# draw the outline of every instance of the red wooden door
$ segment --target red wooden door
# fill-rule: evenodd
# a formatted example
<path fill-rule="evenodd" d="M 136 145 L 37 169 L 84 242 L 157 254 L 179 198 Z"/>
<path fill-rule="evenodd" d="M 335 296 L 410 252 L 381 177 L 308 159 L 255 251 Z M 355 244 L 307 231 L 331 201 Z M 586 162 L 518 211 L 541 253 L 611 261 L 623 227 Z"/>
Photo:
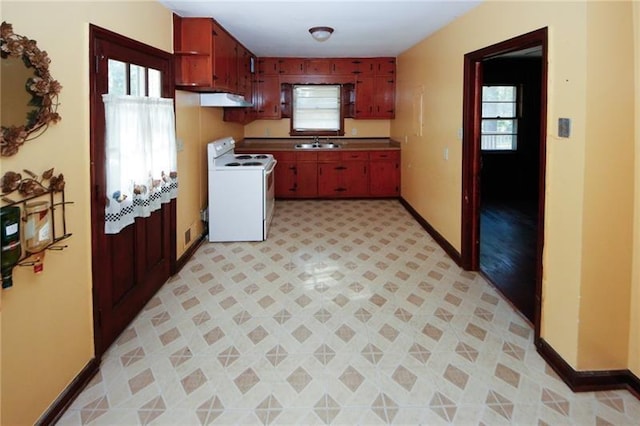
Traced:
<path fill-rule="evenodd" d="M 175 200 L 167 204 L 147 218 L 140 218 L 117 234 L 109 235 L 105 234 L 106 171 L 104 107 L 101 94 L 109 93 L 109 70 L 124 69 L 129 73 L 132 69 L 139 71 L 141 66 L 146 76 L 144 87 L 137 86 L 141 93 L 149 93 L 149 69 L 160 71 L 161 91 L 162 97 L 173 97 L 173 86 L 172 63 L 170 54 L 91 25 L 90 30 L 90 52 L 92 60 L 91 85 L 91 190 L 93 291 L 94 295 L 94 331 L 96 356 L 102 354 L 126 327 L 158 289 L 164 284 L 175 267 Z M 128 94 L 134 85 L 130 79 L 124 82 Z"/>

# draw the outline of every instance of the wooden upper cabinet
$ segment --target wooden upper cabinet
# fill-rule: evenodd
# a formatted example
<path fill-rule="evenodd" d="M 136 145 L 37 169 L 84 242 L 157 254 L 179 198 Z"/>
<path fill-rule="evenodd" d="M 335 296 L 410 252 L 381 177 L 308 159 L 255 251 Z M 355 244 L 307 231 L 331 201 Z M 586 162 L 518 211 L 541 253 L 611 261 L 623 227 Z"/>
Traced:
<path fill-rule="evenodd" d="M 177 88 L 181 89 L 201 92 L 214 91 L 225 91 L 243 94 L 247 93 L 246 84 L 242 80 L 244 75 L 242 58 L 245 51 L 252 55 L 230 34 L 212 18 L 184 18 L 173 14 L 174 33 L 175 81 Z"/>
<path fill-rule="evenodd" d="M 395 75 L 396 69 L 396 62 L 395 58 L 388 57 L 386 58 L 377 58 L 374 64 L 375 70 L 376 75 Z"/>
<path fill-rule="evenodd" d="M 206 18 L 195 18 L 185 19 L 173 14 L 174 36 L 175 76 L 176 87 L 183 88 L 213 87 L 213 64 L 212 60 L 213 50 L 213 20 Z"/>
<path fill-rule="evenodd" d="M 247 99 L 251 99 L 252 91 L 252 81 L 251 64 L 255 63 L 255 59 L 249 50 L 242 45 L 238 43 L 236 47 L 238 49 L 237 54 L 238 93 L 242 95 Z"/>
<path fill-rule="evenodd" d="M 355 58 L 336 58 L 331 60 L 331 74 L 339 75 L 343 75 L 354 74 L 357 70 L 357 63 Z"/>
<path fill-rule="evenodd" d="M 292 75 L 303 75 L 305 72 L 305 58 L 280 58 L 279 61 L 279 74 Z"/>
<path fill-rule="evenodd" d="M 233 92 L 237 92 L 237 63 L 236 42 L 218 23 L 214 22 L 214 70 L 214 78 L 213 87 L 220 90 L 224 90 Z"/>
<path fill-rule="evenodd" d="M 265 75 L 278 75 L 280 72 L 280 58 L 270 58 L 264 57 L 266 58 L 259 58 L 258 63 L 258 74 Z"/>
<path fill-rule="evenodd" d="M 256 111 L 256 118 L 263 119 L 281 119 L 281 90 L 278 76 L 270 75 L 258 75 L 256 82 L 256 95 L 254 98 L 254 103 Z"/>
<path fill-rule="evenodd" d="M 355 58 L 354 62 L 355 66 L 355 73 L 359 75 L 364 75 L 366 76 L 370 75 L 374 75 L 375 71 L 375 60 L 372 58 Z"/>
<path fill-rule="evenodd" d="M 387 76 L 383 75 L 376 76 L 366 75 L 359 75 L 356 80 L 355 95 L 355 113 L 354 115 L 356 119 L 387 119 L 395 117 L 395 76 L 391 75 Z"/>
<path fill-rule="evenodd" d="M 356 73 L 362 75 L 369 75 L 373 76 L 378 75 L 388 75 L 395 74 L 395 58 L 391 57 L 381 57 L 379 58 L 357 58 L 353 61 L 355 62 Z"/>
<path fill-rule="evenodd" d="M 331 74 L 331 61 L 328 59 L 307 59 L 306 62 L 306 74 L 311 75 L 324 75 Z"/>

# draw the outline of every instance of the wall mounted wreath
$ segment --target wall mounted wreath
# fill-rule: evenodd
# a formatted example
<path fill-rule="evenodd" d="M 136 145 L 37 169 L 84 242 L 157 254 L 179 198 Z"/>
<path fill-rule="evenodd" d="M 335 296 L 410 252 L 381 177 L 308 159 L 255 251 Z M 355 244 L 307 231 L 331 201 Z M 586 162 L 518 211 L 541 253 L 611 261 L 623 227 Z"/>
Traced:
<path fill-rule="evenodd" d="M 21 59 L 27 68 L 33 68 L 33 76 L 28 78 L 25 84 L 25 89 L 31 97 L 28 106 L 35 108 L 27 113 L 25 124 L 8 126 L 2 125 L 0 137 L 0 156 L 11 156 L 17 153 L 20 146 L 26 141 L 34 139 L 42 134 L 50 124 L 58 122 L 61 118 L 56 111 L 58 106 L 57 99 L 62 87 L 59 82 L 53 79 L 49 72 L 50 60 L 46 52 L 39 49 L 35 41 L 14 33 L 11 23 L 2 22 L 0 29 L 1 36 L 0 45 L 0 55 L 3 60 L 10 57 Z"/>

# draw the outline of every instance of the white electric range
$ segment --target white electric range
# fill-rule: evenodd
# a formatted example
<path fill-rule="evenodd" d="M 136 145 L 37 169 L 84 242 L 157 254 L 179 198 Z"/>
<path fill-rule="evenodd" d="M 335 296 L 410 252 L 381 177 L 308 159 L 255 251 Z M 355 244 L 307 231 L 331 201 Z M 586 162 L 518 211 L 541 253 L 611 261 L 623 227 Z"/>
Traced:
<path fill-rule="evenodd" d="M 235 140 L 230 137 L 209 142 L 207 149 L 209 206 L 208 210 L 209 232 L 209 241 L 214 242 L 249 241 L 264 241 L 267 237 L 269 228 L 274 212 L 274 172 L 276 161 L 271 154 L 234 154 Z"/>

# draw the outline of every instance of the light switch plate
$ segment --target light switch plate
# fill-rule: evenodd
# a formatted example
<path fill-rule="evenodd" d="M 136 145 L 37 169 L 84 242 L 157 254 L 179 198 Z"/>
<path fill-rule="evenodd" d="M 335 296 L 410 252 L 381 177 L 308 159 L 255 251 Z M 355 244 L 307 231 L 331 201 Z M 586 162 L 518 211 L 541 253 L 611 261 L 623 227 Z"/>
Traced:
<path fill-rule="evenodd" d="M 568 118 L 559 118 L 558 121 L 558 135 L 559 137 L 568 138 L 570 137 L 571 127 L 571 120 Z"/>

